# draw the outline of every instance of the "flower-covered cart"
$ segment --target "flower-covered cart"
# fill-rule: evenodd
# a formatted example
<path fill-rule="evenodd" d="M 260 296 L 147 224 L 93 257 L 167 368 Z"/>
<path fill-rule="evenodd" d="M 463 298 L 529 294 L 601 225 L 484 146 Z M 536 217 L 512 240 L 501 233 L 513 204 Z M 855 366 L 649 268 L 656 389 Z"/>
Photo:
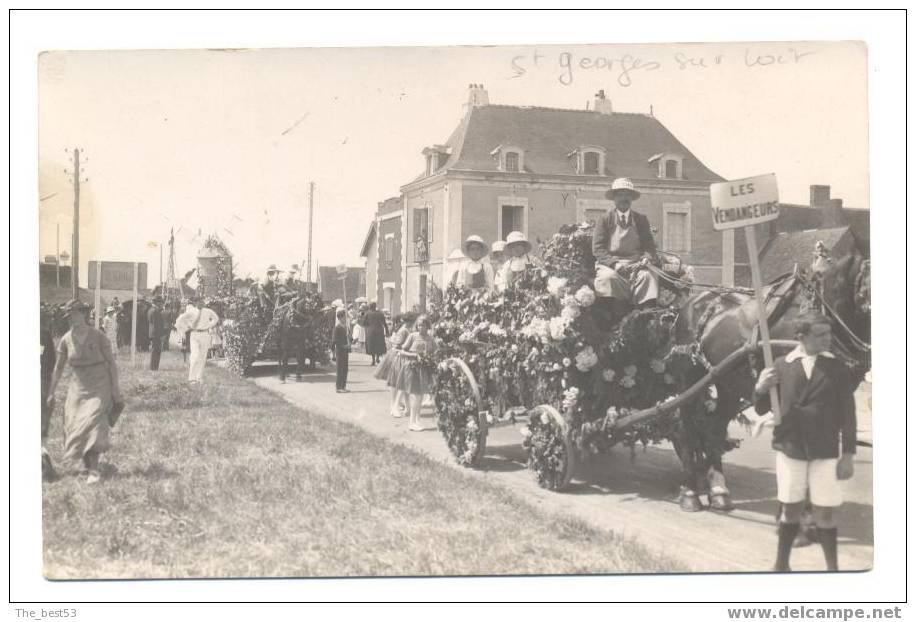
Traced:
<path fill-rule="evenodd" d="M 495 426 L 520 424 L 529 465 L 542 487 L 560 491 L 568 486 L 580 460 L 620 444 L 631 447 L 673 439 L 685 425 L 702 436 L 716 406 L 715 379 L 745 359 L 753 348 L 741 348 L 716 366 L 709 365 L 697 344 L 677 336 L 678 301 L 685 296 L 690 275 L 677 266 L 678 278 L 669 278 L 658 308 L 635 310 L 620 318 L 609 318 L 592 288 L 594 261 L 590 253 L 591 231 L 587 226 L 568 226 L 542 246 L 543 265 L 529 270 L 518 284 L 502 292 L 482 292 L 452 287 L 447 290 L 433 330 L 442 345 L 431 364 L 436 366 L 437 425 L 458 462 L 469 467 L 478 464 L 486 449 L 488 431 Z"/>

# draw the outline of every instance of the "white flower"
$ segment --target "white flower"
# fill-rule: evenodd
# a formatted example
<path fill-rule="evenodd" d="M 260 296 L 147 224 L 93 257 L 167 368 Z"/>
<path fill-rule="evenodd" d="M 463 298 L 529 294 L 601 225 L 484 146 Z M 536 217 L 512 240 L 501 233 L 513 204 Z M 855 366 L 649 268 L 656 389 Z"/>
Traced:
<path fill-rule="evenodd" d="M 547 285 L 547 289 L 550 294 L 554 296 L 559 296 L 565 288 L 567 284 L 567 279 L 553 276 L 548 278 Z"/>
<path fill-rule="evenodd" d="M 591 346 L 588 346 L 578 353 L 576 357 L 576 366 L 579 371 L 585 372 L 593 368 L 598 361 L 597 355 Z"/>
<path fill-rule="evenodd" d="M 476 329 L 479 333 L 486 330 L 490 327 L 490 323 L 486 321 L 482 321 L 477 325 Z"/>
<path fill-rule="evenodd" d="M 501 337 L 506 335 L 506 331 L 499 325 L 494 323 L 490 325 L 489 329 L 490 335 L 497 337 Z"/>
<path fill-rule="evenodd" d="M 564 367 L 568 367 L 571 366 L 572 362 L 568 357 L 564 357 L 562 363 Z"/>
<path fill-rule="evenodd" d="M 576 299 L 574 295 L 570 294 L 566 294 L 561 300 L 561 304 L 565 307 L 573 307 L 578 308 L 579 304 Z"/>
<path fill-rule="evenodd" d="M 579 391 L 577 387 L 572 387 L 564 391 L 564 396 L 562 404 L 562 408 L 565 412 L 571 409 L 576 405 L 579 395 Z"/>
<path fill-rule="evenodd" d="M 581 312 L 577 304 L 576 306 L 564 306 L 561 312 L 561 317 L 565 320 L 570 323 L 576 319 L 580 316 Z"/>
<path fill-rule="evenodd" d="M 559 363 L 554 363 L 553 367 L 552 368 L 553 371 L 561 371 L 562 368 L 561 367 Z"/>
<path fill-rule="evenodd" d="M 631 364 L 632 365 L 627 365 L 624 369 L 624 375 L 628 377 L 634 377 L 638 370 L 636 366 Z"/>
<path fill-rule="evenodd" d="M 549 333 L 551 338 L 556 341 L 562 341 L 565 337 L 569 322 L 566 318 L 559 316 L 550 319 L 549 324 Z"/>
<path fill-rule="evenodd" d="M 612 369 L 608 368 L 603 371 L 603 377 L 606 382 L 612 383 L 617 373 Z"/>
<path fill-rule="evenodd" d="M 684 270 L 684 272 L 681 278 L 686 281 L 695 282 L 695 275 L 693 266 L 687 266 Z"/>
<path fill-rule="evenodd" d="M 667 384 L 675 384 L 675 380 L 674 376 L 668 373 L 664 374 L 664 382 Z"/>
<path fill-rule="evenodd" d="M 473 417 L 469 417 L 468 419 L 467 426 L 466 426 L 469 431 L 473 432 L 477 431 L 479 426 L 477 422 Z"/>
<path fill-rule="evenodd" d="M 595 294 L 593 290 L 584 284 L 576 293 L 575 296 L 576 301 L 582 306 L 587 307 L 591 306 L 595 300 Z"/>
<path fill-rule="evenodd" d="M 626 375 L 621 378 L 619 382 L 623 387 L 628 388 L 632 388 L 636 383 L 635 378 Z"/>
<path fill-rule="evenodd" d="M 659 359 L 653 358 L 650 362 L 650 366 L 653 371 L 658 374 L 664 373 L 665 369 L 665 363 Z"/>
<path fill-rule="evenodd" d="M 718 395 L 716 386 L 712 383 L 709 387 L 709 395 L 711 399 L 716 400 L 718 399 Z"/>

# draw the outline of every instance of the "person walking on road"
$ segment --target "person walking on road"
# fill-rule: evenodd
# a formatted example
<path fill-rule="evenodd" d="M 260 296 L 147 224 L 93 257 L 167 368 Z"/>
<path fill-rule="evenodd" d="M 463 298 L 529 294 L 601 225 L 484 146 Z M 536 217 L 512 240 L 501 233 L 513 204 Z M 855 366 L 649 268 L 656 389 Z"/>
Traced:
<path fill-rule="evenodd" d="M 347 393 L 346 384 L 347 380 L 350 348 L 349 329 L 347 318 L 347 312 L 343 309 L 338 309 L 336 313 L 337 320 L 332 333 L 332 343 L 335 352 L 336 366 L 336 391 L 339 393 Z"/>
<path fill-rule="evenodd" d="M 420 315 L 416 322 L 416 332 L 410 334 L 403 346 L 401 355 L 405 359 L 399 373 L 396 388 L 408 394 L 410 417 L 408 428 L 411 432 L 424 430 L 419 420 L 423 396 L 432 393 L 434 388 L 434 381 L 431 370 L 420 360 L 421 355 L 433 355 L 439 346 L 430 332 L 430 321 L 426 315 Z"/>
<path fill-rule="evenodd" d="M 400 328 L 391 337 L 391 347 L 384 356 L 374 375 L 376 379 L 385 381 L 390 390 L 390 407 L 389 411 L 392 417 L 399 418 L 403 416 L 402 411 L 408 410 L 404 392 L 397 389 L 397 378 L 403 363 L 400 350 L 413 330 L 414 314 L 406 313 L 395 319 Z"/>
<path fill-rule="evenodd" d="M 389 335 L 388 326 L 384 314 L 377 310 L 377 303 L 371 302 L 366 317 L 366 326 L 365 330 L 366 348 L 366 353 L 371 356 L 371 365 L 377 365 L 380 359 L 386 353 L 386 339 Z"/>
<path fill-rule="evenodd" d="M 789 559 L 806 500 L 809 494 L 818 536 L 828 571 L 838 571 L 836 511 L 842 503 L 841 481 L 853 477 L 856 448 L 856 418 L 852 379 L 848 370 L 829 350 L 832 338 L 830 321 L 820 313 L 810 312 L 797 317 L 795 328 L 799 345 L 792 352 L 776 360 L 774 367 L 762 370 L 755 388 L 755 410 L 762 415 L 771 409 L 769 390 L 778 386 L 781 421 L 774 427 L 772 445 L 776 452 L 777 497 L 782 507 L 778 531 L 777 557 L 773 571 L 790 572 Z"/>
<path fill-rule="evenodd" d="M 210 329 L 218 324 L 219 318 L 214 311 L 205 307 L 198 309 L 193 301 L 189 301 L 186 310 L 176 321 L 176 327 L 181 334 L 186 331 L 190 332 L 189 382 L 198 383 L 202 381 L 205 366 L 210 345 Z"/>
<path fill-rule="evenodd" d="M 113 416 L 120 412 L 124 402 L 120 390 L 117 366 L 108 338 L 100 331 L 87 324 L 88 306 L 76 300 L 71 300 L 65 307 L 71 327 L 58 343 L 56 363 L 47 393 L 47 407 L 52 408 L 56 388 L 67 366 L 71 369 L 70 383 L 64 409 L 65 456 L 67 460 L 81 460 L 88 473 L 86 483 L 93 484 L 100 481 L 99 456 L 110 447 L 109 434 Z"/>

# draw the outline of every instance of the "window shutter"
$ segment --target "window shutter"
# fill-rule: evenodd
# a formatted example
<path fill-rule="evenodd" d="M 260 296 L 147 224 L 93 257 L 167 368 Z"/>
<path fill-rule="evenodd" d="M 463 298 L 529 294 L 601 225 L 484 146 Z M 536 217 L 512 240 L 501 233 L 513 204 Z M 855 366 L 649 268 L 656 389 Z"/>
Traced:
<path fill-rule="evenodd" d="M 434 214 L 434 210 L 433 206 L 428 206 L 426 210 L 427 216 L 427 238 L 429 243 L 433 242 L 435 229 L 433 216 Z"/>

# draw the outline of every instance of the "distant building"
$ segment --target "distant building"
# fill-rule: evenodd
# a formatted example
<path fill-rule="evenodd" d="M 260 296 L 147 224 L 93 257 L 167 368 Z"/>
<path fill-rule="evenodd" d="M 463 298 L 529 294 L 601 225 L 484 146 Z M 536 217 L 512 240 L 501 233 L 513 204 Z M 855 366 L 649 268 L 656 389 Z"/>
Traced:
<path fill-rule="evenodd" d="M 423 149 L 424 171 L 401 188 L 401 197 L 381 203 L 376 218 L 376 253 L 382 253 L 386 234 L 394 233 L 387 247 L 398 254 L 388 262 L 401 270 L 396 279 L 379 272 L 375 282 L 380 302 L 389 288 L 393 311 L 424 304 L 429 281 L 441 287 L 457 264 L 461 243 L 470 233 L 482 236 L 489 244 L 515 230 L 523 231 L 534 244 L 547 239 L 565 224 L 596 219 L 614 205 L 605 195 L 616 177 L 630 177 L 642 195 L 634 208 L 647 215 L 656 233 L 659 248 L 675 252 L 694 267 L 699 279 L 718 282 L 722 279 L 722 235 L 711 228 L 709 184 L 723 179 L 708 168 L 653 115 L 616 112 L 602 91 L 597 94 L 591 111 L 522 106 L 490 105 L 487 91 L 481 85 L 471 85 L 463 117 L 447 141 Z M 399 230 L 382 232 L 380 222 L 385 220 L 389 229 L 399 224 Z"/>
<path fill-rule="evenodd" d="M 366 270 L 362 267 L 348 267 L 345 278 L 341 279 L 335 266 L 318 266 L 318 290 L 323 300 L 330 302 L 336 299 L 346 300 L 347 304 L 361 297 L 366 297 Z"/>
<path fill-rule="evenodd" d="M 392 197 L 378 204 L 375 220 L 371 224 L 362 248 L 360 255 L 366 259 L 367 299 L 378 303 L 380 309 L 390 311 L 393 315 L 402 312 L 401 304 L 402 296 L 402 202 L 400 197 Z"/>
<path fill-rule="evenodd" d="M 760 259 L 762 280 L 767 282 L 787 272 L 791 272 L 796 264 L 801 268 L 810 266 L 817 241 L 823 241 L 833 259 L 857 250 L 867 256 L 870 254 L 870 215 L 867 209 L 844 207 L 842 199 L 830 198 L 830 185 L 811 185 L 809 205 L 781 204 L 779 218 L 759 227 L 766 235 L 765 241 L 760 247 Z M 751 281 L 749 267 L 746 262 L 746 247 L 743 263 L 736 263 L 736 284 L 749 286 Z M 745 244 L 742 237 L 736 248 Z"/>

